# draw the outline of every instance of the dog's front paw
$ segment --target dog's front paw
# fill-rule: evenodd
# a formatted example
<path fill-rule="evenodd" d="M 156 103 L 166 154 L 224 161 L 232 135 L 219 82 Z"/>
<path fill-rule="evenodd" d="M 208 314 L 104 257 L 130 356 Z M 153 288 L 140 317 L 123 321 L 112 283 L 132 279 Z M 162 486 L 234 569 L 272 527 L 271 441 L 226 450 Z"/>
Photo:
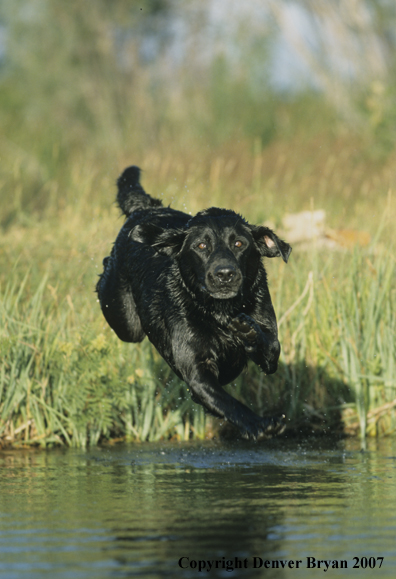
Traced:
<path fill-rule="evenodd" d="M 249 423 L 240 428 L 241 433 L 244 438 L 252 440 L 258 440 L 267 438 L 271 438 L 280 434 L 286 429 L 285 419 L 285 415 L 280 416 L 272 417 L 257 417 L 257 420 L 253 421 L 249 421 Z"/>
<path fill-rule="evenodd" d="M 229 329 L 241 339 L 249 344 L 251 344 L 256 341 L 258 334 L 258 328 L 256 322 L 249 316 L 243 313 L 241 313 L 236 317 L 232 319 L 228 326 Z"/>

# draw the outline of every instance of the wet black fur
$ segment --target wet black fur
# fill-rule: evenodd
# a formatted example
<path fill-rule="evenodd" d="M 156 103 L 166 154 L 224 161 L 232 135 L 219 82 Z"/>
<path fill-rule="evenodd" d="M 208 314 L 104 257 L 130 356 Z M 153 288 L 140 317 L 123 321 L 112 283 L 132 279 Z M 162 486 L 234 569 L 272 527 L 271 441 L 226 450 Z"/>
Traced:
<path fill-rule="evenodd" d="M 127 218 L 115 242 L 110 256 L 104 259 L 104 268 L 96 287 L 104 316 L 120 339 L 129 342 L 141 342 L 146 335 L 176 374 L 188 384 L 194 401 L 202 405 L 211 413 L 236 425 L 244 437 L 254 439 L 281 431 L 283 427 L 282 419 L 258 416 L 223 390 L 222 386 L 236 379 L 251 358 L 267 375 L 276 372 L 280 351 L 276 319 L 268 288 L 266 274 L 261 258 L 281 256 L 286 263 L 292 248 L 266 227 L 250 225 L 241 216 L 230 210 L 211 208 L 200 212 L 194 217 L 179 211 L 163 207 L 161 201 L 146 194 L 139 183 L 140 171 L 138 167 L 128 167 L 118 180 L 117 202 Z"/>

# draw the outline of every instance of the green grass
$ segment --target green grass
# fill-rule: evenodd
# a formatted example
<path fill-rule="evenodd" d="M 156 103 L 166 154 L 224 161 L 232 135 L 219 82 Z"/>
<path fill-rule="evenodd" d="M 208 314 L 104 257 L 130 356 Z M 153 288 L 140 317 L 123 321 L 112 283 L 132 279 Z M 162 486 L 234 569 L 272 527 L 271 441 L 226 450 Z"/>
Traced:
<path fill-rule="evenodd" d="M 178 381 L 147 340 L 138 345 L 125 344 L 119 341 L 103 320 L 93 289 L 96 269 L 91 259 L 86 272 L 80 272 L 80 284 L 75 266 L 60 270 L 55 257 L 46 275 L 32 270 L 20 278 L 22 255 L 8 282 L 1 287 L 0 346 L 2 365 L 0 376 L 0 437 L 3 443 L 48 445 L 63 444 L 78 446 L 119 439 L 152 440 L 171 437 L 183 440 L 215 433 L 220 425 L 218 421 L 206 420 L 202 408 L 191 402 L 186 385 Z M 395 432 L 395 370 L 396 350 L 394 336 L 396 322 L 395 257 L 384 250 L 374 255 L 369 249 L 325 254 L 314 249 L 309 253 L 295 251 L 288 265 L 272 260 L 267 265 L 274 304 L 278 313 L 282 350 L 278 372 L 266 378 L 252 363 L 229 391 L 261 413 L 282 412 L 286 414 L 290 432 L 345 432 L 364 435 L 383 435 Z M 58 288 L 54 288 L 54 278 L 58 279 Z"/>
<path fill-rule="evenodd" d="M 333 143 L 333 174 L 325 158 L 303 163 L 309 147 L 293 158 L 290 143 L 275 143 L 270 147 L 250 151 L 241 144 L 241 158 L 224 150 L 200 166 L 186 152 L 177 158 L 151 150 L 139 159 L 121 159 L 112 174 L 98 163 L 73 158 L 66 187 L 64 180 L 65 168 L 61 162 L 52 183 L 53 195 L 37 213 L 15 206 L 15 217 L 0 233 L 0 306 L 1 310 L 0 437 L 3 444 L 64 444 L 80 446 L 119 439 L 147 440 L 212 436 L 221 424 L 205 417 L 201 408 L 191 402 L 186 386 L 175 379 L 146 340 L 142 345 L 122 344 L 108 328 L 93 292 L 103 257 L 107 255 L 123 221 L 113 203 L 115 177 L 128 162 L 138 162 L 145 170 L 142 181 L 147 190 L 177 208 L 193 212 L 213 204 L 235 208 L 256 224 L 268 218 L 279 228 L 284 210 L 325 207 L 333 229 L 351 227 L 371 234 L 370 246 L 334 250 L 295 246 L 288 265 L 275 259 L 267 262 L 270 287 L 279 321 L 282 350 L 278 372 L 267 378 L 252 364 L 229 390 L 260 413 L 285 412 L 290 433 L 345 433 L 365 435 L 383 435 L 395 432 L 395 300 L 394 201 L 385 186 L 389 184 L 388 160 L 374 169 L 359 161 L 353 170 L 358 189 L 367 192 L 346 196 L 345 188 L 353 163 L 349 153 L 337 159 L 337 143 Z M 329 176 L 319 195 L 311 195 L 315 180 L 320 184 L 323 170 Z M 14 181 L 27 190 L 31 181 L 18 170 Z M 15 166 L 23 167 L 22 159 L 15 158 Z M 352 150 L 353 140 L 344 148 Z M 329 195 L 333 187 L 337 195 Z"/>
<path fill-rule="evenodd" d="M 202 438 L 204 433 L 203 411 L 192 404 L 183 383 L 170 375 L 169 369 L 146 342 L 140 347 L 128 348 L 115 339 L 111 332 L 94 334 L 96 329 L 77 327 L 72 307 L 59 308 L 45 302 L 48 292 L 48 277 L 44 276 L 33 294 L 26 300 L 26 284 L 29 279 L 26 275 L 20 286 L 15 282 L 6 286 L 2 292 L 0 316 L 2 328 L 0 346 L 2 365 L 0 380 L 0 438 L 5 442 L 20 442 L 45 446 L 57 443 L 83 447 L 111 437 L 132 438 L 136 440 L 156 440 L 168 436 L 176 436 L 181 439 L 187 438 L 191 435 Z"/>

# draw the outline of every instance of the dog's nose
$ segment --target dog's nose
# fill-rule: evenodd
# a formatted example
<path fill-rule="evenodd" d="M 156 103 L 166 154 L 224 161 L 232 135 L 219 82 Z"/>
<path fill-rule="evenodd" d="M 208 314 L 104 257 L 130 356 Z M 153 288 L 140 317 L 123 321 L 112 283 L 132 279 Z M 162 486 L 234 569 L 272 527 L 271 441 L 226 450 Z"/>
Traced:
<path fill-rule="evenodd" d="M 236 272 L 235 268 L 232 266 L 219 266 L 215 268 L 215 275 L 219 280 L 222 283 L 227 283 L 231 281 L 234 276 L 235 276 Z"/>

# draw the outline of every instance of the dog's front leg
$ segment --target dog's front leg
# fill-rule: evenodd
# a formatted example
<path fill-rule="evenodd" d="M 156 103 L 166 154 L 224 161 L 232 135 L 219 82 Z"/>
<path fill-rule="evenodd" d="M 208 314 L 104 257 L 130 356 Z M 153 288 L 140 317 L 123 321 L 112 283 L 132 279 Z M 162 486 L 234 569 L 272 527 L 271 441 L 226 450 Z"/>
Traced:
<path fill-rule="evenodd" d="M 228 327 L 243 343 L 246 351 L 250 359 L 254 362 L 267 374 L 271 374 L 276 372 L 280 353 L 280 344 L 276 335 L 270 332 L 263 331 L 255 320 L 246 314 L 242 313 L 231 321 Z"/>
<path fill-rule="evenodd" d="M 193 400 L 201 405 L 210 413 L 215 416 L 226 420 L 230 422 L 238 428 L 243 438 L 256 440 L 262 437 L 266 437 L 278 434 L 283 431 L 284 427 L 283 419 L 276 417 L 261 417 L 257 415 L 222 389 L 218 382 L 216 374 L 214 371 L 214 363 L 207 361 L 199 364 L 190 370 L 185 377 L 185 380 L 189 386 Z"/>

